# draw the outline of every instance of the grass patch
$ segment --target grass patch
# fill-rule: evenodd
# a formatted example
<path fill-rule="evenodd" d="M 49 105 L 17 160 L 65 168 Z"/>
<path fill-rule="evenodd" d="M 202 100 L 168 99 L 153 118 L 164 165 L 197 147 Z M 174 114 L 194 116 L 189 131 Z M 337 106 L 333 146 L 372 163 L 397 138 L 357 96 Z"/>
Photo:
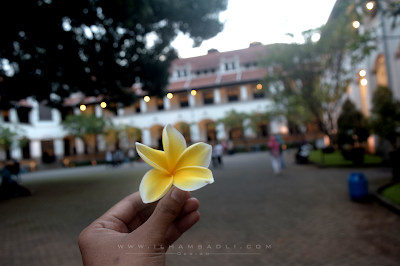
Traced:
<path fill-rule="evenodd" d="M 352 161 L 348 160 L 345 159 L 342 155 L 339 150 L 335 150 L 333 153 L 327 154 L 323 154 L 321 150 L 313 150 L 310 155 L 309 158 L 310 161 L 316 163 L 328 166 L 343 166 L 352 165 L 353 163 Z M 364 165 L 378 165 L 382 163 L 382 158 L 376 155 L 365 154 L 364 157 Z"/>
<path fill-rule="evenodd" d="M 400 184 L 395 184 L 383 190 L 382 195 L 389 200 L 394 203 L 398 205 L 400 205 Z"/>

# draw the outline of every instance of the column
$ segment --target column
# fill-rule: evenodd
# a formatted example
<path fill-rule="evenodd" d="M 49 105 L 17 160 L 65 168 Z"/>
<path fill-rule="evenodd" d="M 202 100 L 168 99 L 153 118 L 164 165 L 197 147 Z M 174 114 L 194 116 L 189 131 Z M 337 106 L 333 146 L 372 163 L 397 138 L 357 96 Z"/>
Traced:
<path fill-rule="evenodd" d="M 53 142 L 54 149 L 54 153 L 57 159 L 58 158 L 63 158 L 64 154 L 64 143 L 63 139 L 55 139 Z"/>
<path fill-rule="evenodd" d="M 247 100 L 248 98 L 247 87 L 244 85 L 243 84 L 240 88 L 240 99 L 243 100 Z"/>
<path fill-rule="evenodd" d="M 118 108 L 117 111 L 117 115 L 119 116 L 123 116 L 124 114 L 124 109 L 122 108 Z"/>
<path fill-rule="evenodd" d="M 75 143 L 76 153 L 79 154 L 84 154 L 84 144 L 83 140 L 79 138 L 75 138 Z"/>
<path fill-rule="evenodd" d="M 19 122 L 17 112 L 15 108 L 11 108 L 10 110 L 9 108 L 9 119 L 11 123 L 17 123 Z"/>
<path fill-rule="evenodd" d="M 227 140 L 227 135 L 225 129 L 225 125 L 222 123 L 218 123 L 216 126 L 216 134 L 217 140 Z"/>
<path fill-rule="evenodd" d="M 190 107 L 194 107 L 196 105 L 195 102 L 195 96 L 194 96 L 190 94 L 189 95 L 189 105 Z"/>
<path fill-rule="evenodd" d="M 167 110 L 171 109 L 171 103 L 170 99 L 168 99 L 165 95 L 163 99 L 164 109 Z"/>
<path fill-rule="evenodd" d="M 29 150 L 30 148 L 30 154 L 31 158 L 39 159 L 42 155 L 41 143 L 40 140 L 30 140 L 29 145 L 30 145 Z"/>
<path fill-rule="evenodd" d="M 192 142 L 196 142 L 200 141 L 200 132 L 199 125 L 198 123 L 194 123 L 190 125 L 190 137 Z"/>
<path fill-rule="evenodd" d="M 103 113 L 101 106 L 97 104 L 97 106 L 96 104 L 94 108 L 95 114 L 95 116 L 99 118 L 102 117 L 102 111 Z"/>
<path fill-rule="evenodd" d="M 107 147 L 105 139 L 105 136 L 103 135 L 97 135 L 97 147 L 98 151 L 102 152 L 105 151 L 106 151 Z"/>
<path fill-rule="evenodd" d="M 140 99 L 140 112 L 145 113 L 147 110 L 147 103 L 142 99 Z"/>
<path fill-rule="evenodd" d="M 142 129 L 142 138 L 143 144 L 151 147 L 152 145 L 151 136 L 150 129 Z"/>
<path fill-rule="evenodd" d="M 214 89 L 214 103 L 216 103 L 216 104 L 221 102 L 221 98 L 220 89 Z"/>
<path fill-rule="evenodd" d="M 10 150 L 10 154 L 11 158 L 16 159 L 21 159 L 22 157 L 22 152 L 21 148 L 19 144 L 19 140 L 13 140 L 12 143 Z"/>
<path fill-rule="evenodd" d="M 255 138 L 257 135 L 253 130 L 250 125 L 251 121 L 248 117 L 247 119 L 244 120 L 242 124 L 244 131 L 244 136 L 247 138 Z"/>

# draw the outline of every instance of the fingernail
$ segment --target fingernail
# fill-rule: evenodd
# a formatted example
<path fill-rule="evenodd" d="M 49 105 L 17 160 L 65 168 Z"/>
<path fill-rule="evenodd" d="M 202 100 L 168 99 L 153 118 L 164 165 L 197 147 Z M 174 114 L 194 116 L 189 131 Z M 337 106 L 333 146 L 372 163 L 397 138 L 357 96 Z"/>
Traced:
<path fill-rule="evenodd" d="M 187 196 L 187 192 L 185 191 L 183 191 L 175 187 L 174 188 L 171 194 L 171 198 L 172 198 L 179 203 L 181 203 L 185 200 Z"/>

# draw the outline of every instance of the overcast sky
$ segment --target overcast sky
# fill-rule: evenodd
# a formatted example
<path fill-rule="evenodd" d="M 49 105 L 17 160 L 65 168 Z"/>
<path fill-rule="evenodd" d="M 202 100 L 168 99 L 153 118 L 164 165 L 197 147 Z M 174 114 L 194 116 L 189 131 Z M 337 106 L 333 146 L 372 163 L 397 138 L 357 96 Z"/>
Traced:
<path fill-rule="evenodd" d="M 316 28 L 326 23 L 336 0 L 229 0 L 228 7 L 226 11 L 220 14 L 220 21 L 226 21 L 224 30 L 215 37 L 202 43 L 200 47 L 196 48 L 192 48 L 193 41 L 183 34 L 179 35 L 172 45 L 178 50 L 179 57 L 184 58 L 205 55 L 209 49 L 215 48 L 221 51 L 227 51 L 247 48 L 251 42 L 258 41 L 264 44 L 288 42 L 293 42 L 293 39 L 285 35 L 285 33 L 294 33 L 296 42 L 302 42 L 301 32 L 312 28 Z"/>

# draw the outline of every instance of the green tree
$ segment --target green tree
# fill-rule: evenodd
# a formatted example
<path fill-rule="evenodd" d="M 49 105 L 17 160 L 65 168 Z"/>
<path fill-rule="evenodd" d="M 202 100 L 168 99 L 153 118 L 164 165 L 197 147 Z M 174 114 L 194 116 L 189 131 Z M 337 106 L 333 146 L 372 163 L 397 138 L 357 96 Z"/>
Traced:
<path fill-rule="evenodd" d="M 369 130 L 368 132 L 367 122 L 364 116 L 349 99 L 345 99 L 347 100 L 343 103 L 341 113 L 338 119 L 337 125 L 338 127 L 338 145 L 349 144 L 354 144 L 355 140 L 354 136 L 357 136 L 357 141 L 362 142 L 366 141 L 369 136 Z"/>
<path fill-rule="evenodd" d="M 87 144 L 94 141 L 97 135 L 103 134 L 106 123 L 103 118 L 99 118 L 93 115 L 92 116 L 80 115 L 68 115 L 62 123 L 63 127 L 68 133 L 74 137 L 82 139 L 85 145 L 89 148 L 88 151 L 90 154 L 94 154 L 94 147 Z"/>
<path fill-rule="evenodd" d="M 333 143 L 336 129 L 336 115 L 340 106 L 340 101 L 347 89 L 353 74 L 353 67 L 361 58 L 355 55 L 367 52 L 354 45 L 358 41 L 359 37 L 350 24 L 354 16 L 346 12 L 344 7 L 348 7 L 348 3 L 344 6 L 340 4 L 340 10 L 345 12 L 336 12 L 326 25 L 319 29 L 303 31 L 304 43 L 280 44 L 270 47 L 267 57 L 263 60 L 263 64 L 271 70 L 265 78 L 265 82 L 270 84 L 270 94 L 275 103 L 275 112 L 284 114 L 291 123 L 296 123 L 303 125 L 309 122 L 316 122 L 321 132 L 329 136 Z M 315 41 L 317 34 L 321 36 L 319 40 Z"/>
<path fill-rule="evenodd" d="M 394 99 L 392 92 L 388 87 L 380 86 L 376 90 L 373 95 L 372 102 L 373 107 L 371 111 L 371 115 L 370 119 L 371 127 L 376 135 L 390 142 L 394 150 L 398 148 L 396 144 L 397 143 L 397 139 L 400 134 L 400 102 Z"/>
<path fill-rule="evenodd" d="M 1 126 L 0 124 L 0 149 L 5 150 L 7 150 L 11 148 L 12 144 L 14 141 L 18 141 L 20 146 L 22 147 L 26 145 L 27 145 L 27 143 L 23 138 L 23 131 L 17 128 L 18 129 L 13 130 L 7 127 Z"/>
<path fill-rule="evenodd" d="M 0 108 L 7 109 L 16 101 L 33 95 L 39 101 L 48 100 L 49 104 L 57 107 L 61 105 L 63 99 L 72 93 L 80 91 L 89 96 L 105 95 L 110 102 L 118 102 L 129 106 L 135 99 L 131 86 L 139 77 L 144 89 L 151 94 L 161 94 L 162 90 L 167 84 L 169 75 L 168 70 L 171 61 L 176 58 L 176 53 L 171 43 L 180 32 L 189 36 L 194 40 L 194 46 L 199 46 L 203 41 L 211 38 L 222 30 L 224 24 L 219 21 L 219 13 L 227 8 L 227 0 L 120 0 L 116 1 L 106 0 L 37 0 L 28 1 L 16 0 L 3 3 L 0 12 L 1 37 L 0 48 Z"/>

